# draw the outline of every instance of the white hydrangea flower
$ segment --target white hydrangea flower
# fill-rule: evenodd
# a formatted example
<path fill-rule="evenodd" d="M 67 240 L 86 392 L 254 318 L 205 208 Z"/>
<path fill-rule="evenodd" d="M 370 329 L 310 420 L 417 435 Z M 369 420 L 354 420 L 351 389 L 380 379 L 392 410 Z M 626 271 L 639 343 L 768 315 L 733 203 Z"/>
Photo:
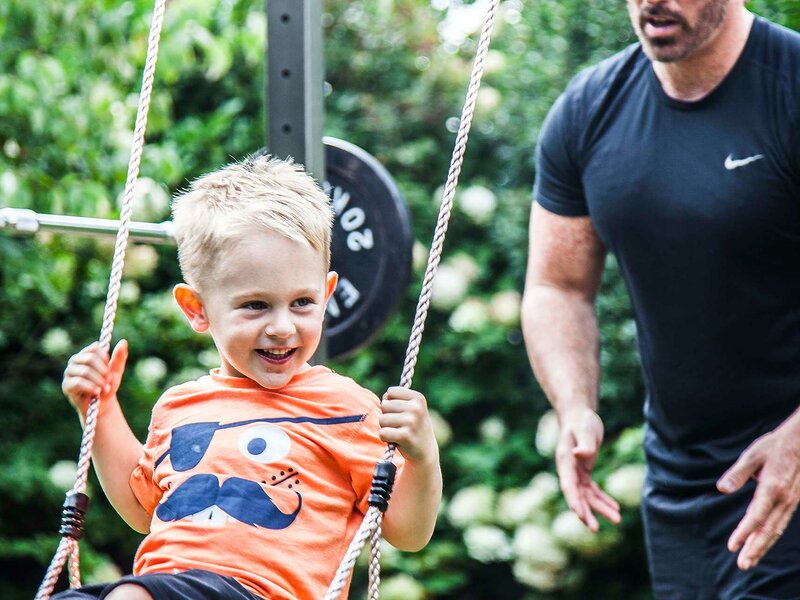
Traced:
<path fill-rule="evenodd" d="M 429 414 L 431 421 L 435 438 L 439 446 L 442 447 L 446 446 L 452 438 L 452 428 L 445 418 L 438 412 L 430 409 Z"/>
<path fill-rule="evenodd" d="M 490 221 L 497 205 L 497 200 L 495 194 L 489 189 L 483 186 L 475 185 L 467 188 L 460 194 L 456 205 L 477 224 L 484 224 Z M 478 101 L 482 98 L 479 94 Z M 498 96 L 500 95 L 494 90 Z M 482 89 L 481 94 L 484 93 Z"/>
<path fill-rule="evenodd" d="M 605 483 L 605 488 L 608 493 L 622 504 L 629 507 L 638 507 L 641 501 L 641 496 L 646 474 L 646 467 L 642 464 L 630 464 L 621 467 L 607 477 Z"/>
<path fill-rule="evenodd" d="M 464 528 L 470 525 L 482 523 L 489 523 L 493 520 L 496 495 L 493 489 L 486 485 L 475 485 L 460 490 L 453 496 L 448 505 L 447 510 L 448 520 L 458 527 Z"/>
<path fill-rule="evenodd" d="M 554 591 L 559 586 L 559 573 L 542 565 L 535 564 L 524 560 L 516 560 L 512 568 L 513 574 L 516 580 L 539 591 L 546 592 Z"/>
<path fill-rule="evenodd" d="M 462 274 L 470 285 L 480 273 L 480 267 L 473 257 L 464 253 L 457 253 L 448 262 Z"/>
<path fill-rule="evenodd" d="M 58 357 L 66 355 L 72 347 L 73 343 L 67 331 L 61 328 L 56 327 L 49 330 L 42 339 L 42 348 L 45 353 L 50 356 Z"/>
<path fill-rule="evenodd" d="M 469 36 L 478 32 L 481 28 L 486 8 L 486 0 L 467 5 L 457 4 L 450 4 L 445 18 L 438 27 L 442 41 L 446 44 L 456 47 L 460 46 L 466 41 Z"/>
<path fill-rule="evenodd" d="M 116 117 L 115 119 L 114 126 L 109 133 L 109 139 L 114 149 L 119 153 L 120 157 L 126 150 L 130 150 L 131 143 L 133 136 L 133 130 L 129 128 L 124 124 L 118 123 Z M 121 203 L 122 197 L 121 194 L 118 198 L 118 203 Z M 114 104 L 112 107 L 112 115 L 114 114 L 113 109 Z M 115 105 L 121 104 L 123 103 L 115 103 Z"/>
<path fill-rule="evenodd" d="M 19 157 L 21 150 L 21 148 L 17 140 L 10 138 L 4 143 L 3 150 L 8 157 L 13 159 Z"/>
<path fill-rule="evenodd" d="M 484 73 L 487 74 L 495 73 L 504 70 L 506 63 L 506 57 L 503 52 L 496 50 L 489 50 L 486 54 L 484 62 Z"/>
<path fill-rule="evenodd" d="M 86 577 L 84 583 L 88 584 L 97 583 L 105 583 L 117 581 L 119 579 L 123 576 L 122 570 L 113 563 L 109 561 L 104 561 L 93 569 Z"/>
<path fill-rule="evenodd" d="M 479 433 L 482 440 L 488 443 L 496 443 L 502 441 L 505 437 L 507 430 L 506 426 L 502 419 L 498 417 L 489 417 L 482 422 L 479 426 Z"/>
<path fill-rule="evenodd" d="M 559 430 L 559 425 L 557 415 L 555 410 L 547 410 L 540 419 L 537 428 L 535 439 L 535 445 L 538 451 L 542 456 L 549 457 L 554 457 L 558 440 Z"/>
<path fill-rule="evenodd" d="M 536 474 L 532 479 L 528 486 L 547 501 L 557 496 L 560 490 L 559 480 L 556 475 L 546 471 L 543 471 Z"/>
<path fill-rule="evenodd" d="M 487 118 L 496 112 L 502 101 L 502 95 L 496 88 L 486 85 L 481 87 L 476 102 L 476 113 L 479 118 Z"/>
<path fill-rule="evenodd" d="M 447 263 L 441 263 L 432 282 L 431 295 L 431 304 L 436 308 L 442 310 L 449 310 L 456 306 L 466 295 L 469 285 L 469 280 L 454 265 Z"/>
<path fill-rule="evenodd" d="M 520 488 L 511 488 L 503 490 L 498 494 L 496 510 L 496 519 L 499 524 L 511 527 L 515 526 L 527 520 L 528 515 L 527 507 L 519 500 L 523 490 Z"/>
<path fill-rule="evenodd" d="M 98 81 L 89 89 L 89 102 L 92 107 L 99 110 L 107 110 L 119 97 L 119 91 L 107 81 Z"/>
<path fill-rule="evenodd" d="M 511 327 L 519 324 L 520 319 L 521 297 L 520 293 L 515 290 L 507 290 L 496 293 L 489 302 L 489 314 L 491 319 L 499 324 Z"/>
<path fill-rule="evenodd" d="M 14 195 L 19 190 L 19 181 L 16 175 L 11 171 L 4 171 L 0 177 L 0 191 L 2 195 L 8 198 Z"/>
<path fill-rule="evenodd" d="M 553 521 L 551 529 L 556 540 L 569 548 L 581 548 L 591 544 L 596 537 L 583 523 L 577 515 L 572 511 L 568 510 L 560 513 Z"/>
<path fill-rule="evenodd" d="M 170 197 L 166 190 L 153 179 L 145 177 L 139 177 L 135 184 L 133 194 L 133 201 L 132 218 L 137 221 L 154 222 L 162 220 L 169 214 L 170 204 Z M 121 206 L 123 198 L 121 193 L 118 199 L 118 205 Z"/>
<path fill-rule="evenodd" d="M 521 560 L 533 565 L 545 566 L 552 570 L 556 571 L 566 567 L 568 560 L 568 555 L 558 543 L 547 527 L 541 525 L 526 523 L 517 528 L 514 535 L 513 547 L 517 557 Z"/>
<path fill-rule="evenodd" d="M 142 359 L 137 362 L 134 368 L 134 373 L 137 378 L 150 387 L 155 387 L 160 383 L 167 373 L 167 367 L 165 362 L 161 359 L 157 357 L 148 357 Z"/>
<path fill-rule="evenodd" d="M 396 575 L 383 579 L 380 585 L 380 597 L 384 600 L 424 600 L 426 593 L 423 585 L 408 574 L 401 573 Z"/>
<path fill-rule="evenodd" d="M 48 477 L 51 483 L 58 489 L 66 492 L 72 488 L 74 484 L 77 469 L 77 465 L 74 461 L 68 460 L 61 460 L 53 464 L 48 471 Z"/>
<path fill-rule="evenodd" d="M 450 317 L 449 324 L 452 329 L 458 332 L 477 331 L 488 322 L 487 308 L 484 302 L 477 298 L 468 298 L 461 304 L 456 309 Z"/>
<path fill-rule="evenodd" d="M 505 532 L 496 526 L 486 525 L 469 526 L 464 532 L 464 541 L 468 555 L 474 559 L 484 563 L 509 560 L 513 555 L 513 549 Z"/>
<path fill-rule="evenodd" d="M 137 244 L 129 247 L 126 252 L 124 267 L 124 273 L 126 277 L 133 278 L 139 278 L 146 277 L 152 274 L 158 262 L 158 253 L 152 246 L 144 244 Z"/>
<path fill-rule="evenodd" d="M 413 270 L 416 272 L 424 272 L 427 267 L 427 264 L 429 256 L 429 249 L 423 244 L 417 240 L 415 240 L 412 249 L 412 260 Z"/>
<path fill-rule="evenodd" d="M 503 524 L 512 526 L 524 523 L 543 523 L 549 521 L 545 508 L 558 492 L 558 484 L 556 480 L 554 489 L 552 480 L 553 476 L 548 473 L 539 473 L 526 488 L 520 488 L 505 490 L 499 495 L 497 506 L 497 520 Z"/>
<path fill-rule="evenodd" d="M 141 296 L 141 292 L 140 288 L 136 282 L 128 280 L 121 283 L 119 290 L 119 301 L 123 304 L 137 304 Z"/>

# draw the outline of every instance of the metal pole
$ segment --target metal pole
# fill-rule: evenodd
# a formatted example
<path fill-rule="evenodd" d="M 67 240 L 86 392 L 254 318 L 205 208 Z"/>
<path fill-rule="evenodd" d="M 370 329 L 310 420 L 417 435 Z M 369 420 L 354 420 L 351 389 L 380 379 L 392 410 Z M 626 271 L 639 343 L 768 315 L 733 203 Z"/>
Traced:
<path fill-rule="evenodd" d="M 322 183 L 325 179 L 324 151 L 322 142 L 324 67 L 323 63 L 322 0 L 266 0 L 268 26 L 267 49 L 268 76 L 267 81 L 267 98 L 268 146 L 272 154 L 285 158 L 291 156 Z"/>
<path fill-rule="evenodd" d="M 268 73 L 267 82 L 267 145 L 271 154 L 284 158 L 291 157 L 300 164 L 324 186 L 326 175 L 322 137 L 324 115 L 323 106 L 324 65 L 323 58 L 322 0 L 265 0 L 267 16 L 267 58 Z M 316 364 L 324 364 L 328 357 L 326 339 L 323 334 L 319 347 L 311 361 Z"/>
<path fill-rule="evenodd" d="M 46 232 L 83 235 L 112 238 L 116 237 L 119 226 L 119 220 L 104 219 L 61 215 L 43 214 L 26 209 L 2 208 L 0 212 L 0 230 L 9 229 L 17 233 L 25 235 L 33 235 L 39 232 Z M 131 222 L 129 237 L 130 241 L 155 244 L 175 244 L 173 225 L 171 221 L 161 223 Z"/>

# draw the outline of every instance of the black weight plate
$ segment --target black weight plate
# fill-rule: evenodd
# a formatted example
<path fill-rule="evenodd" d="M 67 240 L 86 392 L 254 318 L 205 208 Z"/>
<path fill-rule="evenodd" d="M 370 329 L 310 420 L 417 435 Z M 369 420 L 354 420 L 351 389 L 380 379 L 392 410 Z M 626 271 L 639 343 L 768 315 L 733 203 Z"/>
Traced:
<path fill-rule="evenodd" d="M 336 216 L 332 237 L 331 257 L 332 269 L 339 273 L 339 284 L 328 306 L 326 330 L 328 358 L 338 358 L 350 354 L 370 341 L 392 315 L 403 296 L 410 279 L 413 241 L 408 209 L 395 183 L 385 168 L 373 157 L 356 145 L 334 138 L 324 137 L 327 182 L 325 187 L 332 199 Z"/>

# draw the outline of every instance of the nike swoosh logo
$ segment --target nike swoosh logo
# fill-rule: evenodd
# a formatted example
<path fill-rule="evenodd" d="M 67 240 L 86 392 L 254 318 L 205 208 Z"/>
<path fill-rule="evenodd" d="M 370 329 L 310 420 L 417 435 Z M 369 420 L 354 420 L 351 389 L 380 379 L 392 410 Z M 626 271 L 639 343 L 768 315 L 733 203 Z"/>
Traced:
<path fill-rule="evenodd" d="M 729 154 L 726 158 L 724 162 L 724 167 L 728 170 L 732 170 L 749 164 L 764 158 L 764 154 L 759 154 L 744 158 L 740 159 L 734 159 L 732 154 Z"/>

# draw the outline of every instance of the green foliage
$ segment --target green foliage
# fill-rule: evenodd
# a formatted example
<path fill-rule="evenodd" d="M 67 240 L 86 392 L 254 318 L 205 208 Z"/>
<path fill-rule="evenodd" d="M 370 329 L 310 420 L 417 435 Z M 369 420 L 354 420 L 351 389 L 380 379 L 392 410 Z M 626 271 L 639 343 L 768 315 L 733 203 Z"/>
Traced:
<path fill-rule="evenodd" d="M 563 500 L 554 488 L 547 401 L 530 374 L 516 314 L 524 277 L 534 148 L 542 119 L 573 73 L 634 40 L 623 3 L 612 0 L 505 0 L 495 29 L 442 264 L 458 294 L 434 299 L 414 380 L 437 415 L 447 500 L 433 542 L 417 555 L 385 551 L 386 598 L 645 598 L 648 592 L 637 509 L 629 505 L 620 528 L 605 527 L 589 542 L 568 525 Z M 0 8 L 0 205 L 53 213 L 115 218 L 126 174 L 151 7 L 151 0 L 4 0 Z M 80 425 L 59 390 L 66 358 L 98 336 L 112 250 L 109 242 L 48 235 L 20 238 L 0 234 L 0 399 L 4 408 L 4 434 L 0 439 L 0 554 L 0 598 L 31 598 L 56 545 L 60 506 L 80 438 Z M 369 150 L 393 174 L 409 205 L 420 250 L 429 244 L 475 48 L 476 28 L 459 32 L 453 15 L 474 5 L 423 0 L 329 0 L 325 1 L 326 132 Z M 168 196 L 195 176 L 261 148 L 264 138 L 264 57 L 266 26 L 262 0 L 173 0 L 168 4 L 141 172 L 146 191 L 135 217 L 158 222 L 168 218 Z M 129 251 L 115 335 L 130 340 L 130 360 L 120 396 L 134 432 L 145 435 L 150 407 L 164 387 L 194 377 L 215 364 L 211 341 L 193 334 L 171 303 L 170 288 L 180 278 L 172 247 L 133 246 Z M 598 308 L 603 338 L 601 402 L 608 435 L 597 473 L 601 483 L 633 498 L 641 457 L 641 396 L 633 320 L 615 262 L 610 258 Z M 398 381 L 423 268 L 419 264 L 400 310 L 372 346 L 333 366 L 378 393 Z M 93 500 L 82 550 L 84 576 L 98 578 L 128 571 L 139 537 L 122 524 L 92 478 Z M 791 27 L 800 28 L 797 0 L 753 0 L 752 9 Z M 520 531 L 538 535 L 541 545 L 554 548 L 549 562 L 509 546 Z M 358 570 L 353 588 L 361 588 L 366 574 Z"/>

